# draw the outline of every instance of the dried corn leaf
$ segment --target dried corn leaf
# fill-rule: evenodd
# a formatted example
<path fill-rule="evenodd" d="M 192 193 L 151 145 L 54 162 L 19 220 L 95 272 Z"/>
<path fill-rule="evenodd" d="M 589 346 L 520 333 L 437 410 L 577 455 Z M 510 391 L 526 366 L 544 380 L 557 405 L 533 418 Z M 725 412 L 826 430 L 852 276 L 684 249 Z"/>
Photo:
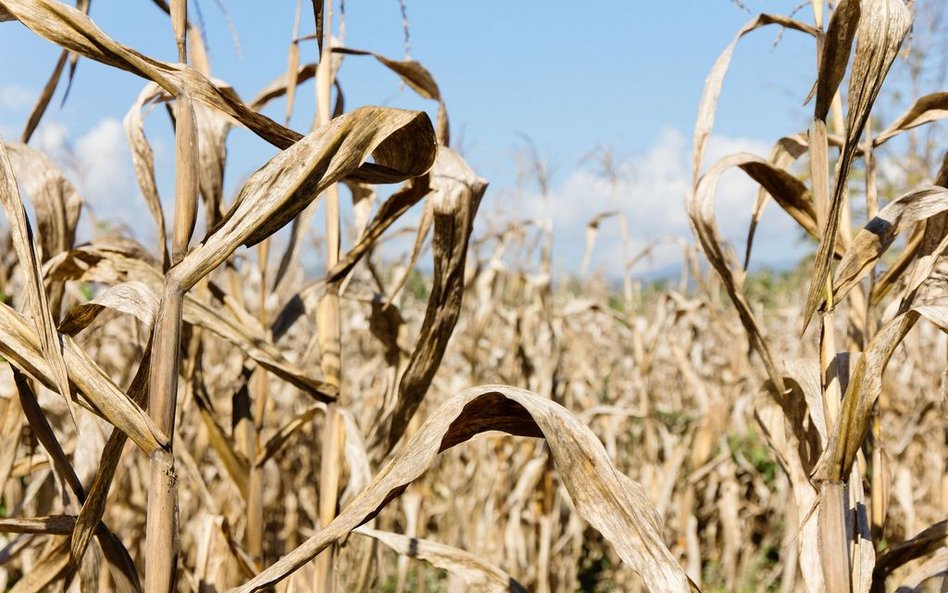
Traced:
<path fill-rule="evenodd" d="M 0 533 L 19 533 L 42 534 L 69 535 L 72 531 L 76 522 L 76 517 L 73 515 L 55 515 L 44 517 L 16 518 L 6 518 L 0 519 Z"/>
<path fill-rule="evenodd" d="M 80 498 L 84 496 L 84 489 L 52 429 L 46 417 L 26 376 L 14 368 L 13 372 L 14 380 L 22 409 L 33 434 L 42 445 L 52 461 L 53 466 L 64 487 L 68 486 L 71 491 L 77 494 Z"/>
<path fill-rule="evenodd" d="M 96 411 L 112 424 L 126 433 L 147 454 L 162 450 L 167 442 L 167 437 L 161 433 L 143 410 L 128 399 L 94 361 L 68 337 L 62 336 L 63 353 L 70 380 Z M 12 364 L 50 388 L 54 385 L 48 364 L 40 351 L 39 339 L 20 314 L 0 302 L 0 354 Z"/>
<path fill-rule="evenodd" d="M 433 208 L 430 199 L 425 204 L 415 235 L 415 239 L 408 260 L 404 266 L 401 275 L 392 284 L 388 291 L 388 295 L 385 301 L 385 305 L 390 305 L 397 297 L 405 286 L 420 257 L 433 223 Z"/>
<path fill-rule="evenodd" d="M 83 202 L 75 188 L 58 167 L 43 153 L 23 144 L 13 143 L 7 145 L 8 155 L 18 180 L 29 196 L 35 212 L 39 246 L 41 250 L 40 261 L 45 262 L 57 254 L 73 247 L 75 240 L 75 234 Z"/>
<path fill-rule="evenodd" d="M 67 99 L 70 93 L 74 79 L 80 56 L 72 51 L 69 56 L 69 69 L 67 77 L 67 83 L 60 103 L 60 107 L 64 106 Z M 76 0 L 76 8 L 84 13 L 88 15 L 91 5 L 91 0 Z"/>
<path fill-rule="evenodd" d="M 5 144 L 0 140 L 0 200 L 7 218 L 10 234 L 20 265 L 28 292 L 30 309 L 33 323 L 39 337 L 39 344 L 51 382 L 51 388 L 59 393 L 66 403 L 71 416 L 73 414 L 70 398 L 71 391 L 61 344 L 49 305 L 39 258 L 36 251 L 32 230 L 27 219 L 24 205 L 21 199 Z"/>
<path fill-rule="evenodd" d="M 63 70 L 70 54 L 67 50 L 63 50 L 60 55 L 48 80 L 40 94 L 21 135 L 21 142 L 25 144 L 29 142 L 32 136 L 39 124 L 58 85 Z M 5 10 L 0 7 L 0 11 Z"/>
<path fill-rule="evenodd" d="M 55 259 L 49 266 L 48 273 L 51 278 L 62 280 L 77 280 L 124 286 L 118 291 L 108 290 L 93 301 L 79 305 L 64 318 L 64 330 L 79 331 L 90 323 L 107 308 L 133 314 L 143 321 L 153 319 L 157 310 L 149 307 L 157 304 L 162 283 L 160 272 L 143 257 L 143 248 L 131 241 L 118 243 L 106 241 L 85 245 Z M 233 303 L 224 308 L 208 305 L 189 293 L 184 296 L 183 321 L 204 328 L 239 348 L 257 362 L 281 378 L 320 400 L 329 401 L 335 398 L 337 389 L 298 365 L 288 360 L 274 344 L 256 319 L 247 313 L 239 314 Z"/>
<path fill-rule="evenodd" d="M 175 96 L 187 89 L 195 99 L 227 114 L 269 142 L 281 148 L 286 148 L 301 137 L 298 133 L 287 129 L 266 117 L 251 110 L 242 103 L 231 88 L 215 86 L 200 72 L 185 65 L 169 63 L 145 56 L 111 39 L 100 30 L 88 16 L 77 10 L 54 0 L 2 0 L 1 5 L 35 33 L 48 40 L 83 56 L 132 73 L 154 82 Z"/>
<path fill-rule="evenodd" d="M 898 235 L 918 222 L 948 210 L 948 189 L 936 186 L 929 186 L 904 195 L 886 205 L 856 236 L 837 269 L 834 281 L 834 302 L 841 301 L 855 285 L 859 283 L 879 260 Z"/>
<path fill-rule="evenodd" d="M 291 85 L 298 85 L 315 77 L 317 64 L 313 63 L 309 63 L 297 68 L 295 78 L 288 72 L 280 75 L 258 93 L 248 104 L 253 109 L 259 111 L 271 101 L 287 94 Z"/>
<path fill-rule="evenodd" d="M 904 131 L 928 123 L 940 120 L 948 117 L 948 92 L 936 92 L 922 97 L 915 102 L 907 111 L 894 121 L 873 140 L 873 145 L 878 146 Z"/>
<path fill-rule="evenodd" d="M 291 420 L 279 428 L 259 449 L 255 462 L 257 466 L 261 467 L 270 459 L 279 453 L 293 435 L 301 428 L 305 426 L 314 418 L 317 413 L 326 413 L 326 405 L 318 403 L 308 408 L 296 416 Z"/>
<path fill-rule="evenodd" d="M 133 316 L 143 323 L 149 332 L 154 322 L 154 316 L 158 307 L 158 295 L 144 283 L 139 281 L 132 281 L 123 283 L 110 287 L 91 300 L 80 304 L 68 311 L 59 326 L 59 331 L 68 335 L 74 335 L 91 324 L 94 319 L 105 309 L 110 309 Z"/>
<path fill-rule="evenodd" d="M 344 538 L 354 529 L 373 517 L 432 464 L 438 453 L 466 441 L 485 430 L 500 430 L 514 435 L 546 438 L 560 476 L 578 512 L 615 547 L 621 559 L 642 576 L 653 590 L 691 592 L 689 580 L 664 544 L 660 519 L 648 500 L 644 488 L 615 469 L 601 444 L 591 431 L 560 405 L 529 391 L 505 386 L 486 386 L 468 390 L 450 399 L 431 415 L 415 436 L 373 480 L 371 484 L 325 528 L 246 584 L 233 589 L 231 593 L 248 593 L 269 587 L 297 570 L 329 545 Z"/>
<path fill-rule="evenodd" d="M 816 94 L 816 102 L 814 108 L 814 118 L 825 122 L 831 105 L 846 71 L 852 50 L 852 46 L 861 17 L 861 0 L 842 0 L 833 11 L 826 33 L 822 40 L 822 44 L 818 75 L 815 86 Z"/>
<path fill-rule="evenodd" d="M 505 572 L 497 567 L 466 551 L 430 540 L 414 538 L 399 534 L 362 527 L 358 527 L 352 532 L 377 540 L 401 555 L 425 561 L 432 565 L 445 571 L 463 581 L 470 590 L 494 593 L 528 593 L 527 589 Z"/>
<path fill-rule="evenodd" d="M 855 54 L 851 71 L 847 104 L 846 139 L 837 169 L 835 185 L 827 220 L 822 232 L 804 311 L 804 328 L 825 297 L 825 289 L 836 247 L 836 241 L 851 164 L 876 97 L 911 23 L 909 10 L 901 0 L 864 0 L 858 27 Z"/>
<path fill-rule="evenodd" d="M 386 453 L 393 448 L 421 403 L 439 366 L 459 315 L 463 296 L 465 265 L 468 245 L 473 228 L 473 220 L 488 184 L 476 175 L 458 154 L 443 146 L 431 174 L 431 202 L 434 214 L 434 264 L 433 281 L 421 330 L 398 388 L 398 396 L 388 429 Z"/>
<path fill-rule="evenodd" d="M 348 55 L 371 56 L 395 73 L 411 88 L 423 98 L 434 100 L 438 102 L 437 124 L 437 134 L 439 145 L 449 146 L 449 123 L 445 104 L 439 88 L 431 73 L 420 63 L 414 60 L 394 60 L 373 52 L 343 47 L 333 47 L 331 52 Z"/>
<path fill-rule="evenodd" d="M 247 459 L 236 450 L 228 434 L 218 422 L 203 382 L 201 373 L 196 373 L 192 382 L 194 398 L 203 422 L 208 432 L 210 444 L 220 458 L 227 473 L 245 499 L 248 491 L 248 478 L 250 470 L 250 465 Z"/>
<path fill-rule="evenodd" d="M 775 199 L 787 213 L 805 228 L 815 229 L 814 215 L 805 186 L 796 178 L 759 157 L 745 153 L 740 153 L 723 158 L 715 163 L 700 180 L 688 202 L 688 211 L 694 232 L 711 265 L 721 278 L 730 297 L 748 334 L 752 348 L 761 356 L 770 379 L 780 391 L 784 390 L 782 375 L 778 371 L 772 354 L 765 341 L 756 317 L 741 290 L 740 283 L 734 275 L 716 226 L 714 204 L 717 185 L 721 175 L 729 168 L 738 167 L 746 173 Z"/>
<path fill-rule="evenodd" d="M 886 578 L 897 569 L 911 561 L 932 553 L 943 547 L 948 546 L 948 520 L 944 520 L 930 526 L 910 539 L 888 547 L 879 557 L 874 569 L 873 579 L 878 586 L 883 587 Z"/>
<path fill-rule="evenodd" d="M 410 208 L 430 192 L 430 178 L 428 174 L 408 181 L 404 187 L 390 196 L 379 208 L 375 216 L 360 235 L 358 242 L 346 253 L 327 275 L 325 282 L 330 283 L 339 281 L 351 271 L 355 266 L 377 243 L 384 232 Z"/>
<path fill-rule="evenodd" d="M 167 238 L 164 215 L 156 183 L 153 151 L 145 136 L 143 117 L 157 101 L 170 99 L 169 95 L 155 83 L 147 83 L 123 120 L 123 124 L 130 148 L 131 156 L 140 190 L 155 223 L 160 247 L 159 252 L 161 265 L 163 269 L 168 261 Z"/>
<path fill-rule="evenodd" d="M 376 170 L 385 172 L 384 181 L 398 181 L 425 173 L 433 164 L 436 153 L 433 133 L 427 116 L 422 113 L 375 107 L 364 107 L 333 120 L 279 154 L 253 175 L 244 185 L 233 206 L 216 229 L 177 266 L 171 270 L 175 283 L 185 289 L 190 287 L 221 263 L 242 244 L 251 246 L 275 232 L 292 219 L 330 185 L 347 176 L 354 176 L 357 170 L 370 156 L 374 157 Z"/>
<path fill-rule="evenodd" d="M 804 133 L 794 135 L 781 138 L 774 146 L 771 151 L 769 160 L 775 167 L 789 171 L 790 167 L 804 154 L 809 150 L 810 144 L 808 136 Z M 769 195 L 762 187 L 758 193 L 752 214 L 748 232 L 744 264 L 745 271 L 749 268 L 750 258 L 756 230 Z M 829 145 L 841 147 L 845 140 L 839 136 L 828 134 L 826 137 Z M 813 226 L 805 229 L 814 239 L 819 239 L 814 218 Z M 837 246 L 836 256 L 841 257 L 845 250 L 842 246 Z"/>
<path fill-rule="evenodd" d="M 948 306 L 916 306 L 887 322 L 872 339 L 854 368 L 850 382 L 843 400 L 839 421 L 833 428 L 828 444 L 814 472 L 814 478 L 818 480 L 841 481 L 848 476 L 868 429 L 872 408 L 882 389 L 882 377 L 889 360 L 897 347 L 922 316 L 948 334 Z"/>
<path fill-rule="evenodd" d="M 129 281 L 141 281 L 153 287 L 160 286 L 161 274 L 158 270 L 156 260 L 138 243 L 129 239 L 108 238 L 79 246 L 71 251 L 60 254 L 48 262 L 45 267 L 45 275 L 48 279 L 60 281 L 70 280 L 99 283 L 113 285 Z"/>
<path fill-rule="evenodd" d="M 818 38 L 821 32 L 811 26 L 795 20 L 777 15 L 761 14 L 741 28 L 731 43 L 717 59 L 707 77 L 699 104 L 693 139 L 693 186 L 697 186 L 705 149 L 713 127 L 717 104 L 732 54 L 738 42 L 744 35 L 764 26 L 775 24 L 785 28 L 807 33 Z"/>

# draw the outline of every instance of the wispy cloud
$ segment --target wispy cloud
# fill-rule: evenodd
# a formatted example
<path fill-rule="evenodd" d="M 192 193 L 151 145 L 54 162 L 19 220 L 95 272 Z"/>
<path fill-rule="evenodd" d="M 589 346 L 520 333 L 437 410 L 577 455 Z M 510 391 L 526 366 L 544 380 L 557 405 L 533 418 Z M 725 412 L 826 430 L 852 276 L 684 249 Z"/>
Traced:
<path fill-rule="evenodd" d="M 627 157 L 617 163 L 618 181 L 614 186 L 590 163 L 574 171 L 552 191 L 548 200 L 535 193 L 519 198 L 524 217 L 539 220 L 552 220 L 556 240 L 555 251 L 557 267 L 570 271 L 577 271 L 582 258 L 587 222 L 599 212 L 622 210 L 628 218 L 633 254 L 657 240 L 674 237 L 692 240 L 685 204 L 690 188 L 691 147 L 684 135 L 676 129 L 664 128 L 646 152 Z M 718 223 L 722 233 L 741 251 L 744 247 L 751 209 L 758 187 L 739 171 L 729 171 L 720 180 L 717 196 Z M 801 256 L 805 249 L 795 240 L 799 234 L 793 221 L 771 204 L 766 210 L 755 240 L 754 262 L 767 265 L 786 264 Z M 602 222 L 592 262 L 594 268 L 621 269 L 623 258 L 617 221 L 613 219 Z M 765 156 L 770 152 L 769 144 L 751 138 L 715 136 L 709 142 L 706 162 L 710 164 L 728 154 L 743 151 Z M 644 268 L 660 268 L 681 262 L 681 248 L 672 241 L 657 247 L 643 263 Z"/>
<path fill-rule="evenodd" d="M 0 108 L 7 110 L 18 110 L 30 106 L 36 101 L 38 93 L 15 83 L 0 86 Z"/>

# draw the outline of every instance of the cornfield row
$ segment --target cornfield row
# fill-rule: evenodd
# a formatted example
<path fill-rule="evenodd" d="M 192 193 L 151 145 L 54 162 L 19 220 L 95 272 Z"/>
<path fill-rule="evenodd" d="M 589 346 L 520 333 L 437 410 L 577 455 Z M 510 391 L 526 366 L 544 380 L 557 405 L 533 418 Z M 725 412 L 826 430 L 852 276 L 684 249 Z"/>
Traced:
<path fill-rule="evenodd" d="M 761 14 L 741 29 L 708 75 L 694 134 L 694 182 L 687 206 L 697 244 L 684 242 L 682 280 L 661 287 L 636 284 L 627 267 L 621 296 L 597 275 L 558 283 L 552 276 L 552 229 L 527 220 L 475 237 L 472 226 L 488 185 L 450 146 L 447 108 L 435 79 L 421 64 L 345 47 L 332 30 L 334 3 L 313 2 L 314 35 L 301 35 L 302 3 L 298 4 L 286 71 L 249 102 L 216 78 L 184 1 L 154 1 L 169 17 L 179 61 L 163 62 L 114 41 L 88 17 L 89 1 L 0 0 L 0 20 L 17 21 L 63 51 L 19 141 L 0 141 L 0 197 L 7 220 L 0 262 L 0 488 L 2 495 L 0 579 L 14 593 L 58 589 L 131 592 L 372 591 L 769 591 L 819 593 L 943 590 L 948 569 L 948 482 L 944 393 L 948 227 L 948 155 L 927 182 L 880 200 L 877 156 L 886 142 L 948 115 L 948 91 L 920 96 L 902 116 L 881 125 L 869 115 L 911 25 L 911 12 L 901 0 L 839 0 L 830 14 L 813 1 L 813 25 L 787 16 Z M 28 145 L 53 95 L 77 59 L 93 59 L 145 80 L 124 121 L 139 186 L 154 223 L 157 245 L 113 234 L 76 244 L 84 200 L 53 159 Z M 735 154 L 705 167 L 703 157 L 730 57 L 744 35 L 769 25 L 812 37 L 818 59 L 809 129 L 778 139 L 770 155 Z M 748 243 L 768 201 L 785 211 L 819 245 L 813 262 L 779 288 L 763 288 L 737 259 L 718 233 L 714 203 L 719 177 L 736 167 L 760 186 Z M 424 112 L 367 106 L 344 110 L 340 84 L 343 60 L 373 59 L 438 108 L 434 124 Z M 144 119 L 164 104 L 175 127 L 174 216 L 165 220 Z M 239 125 L 280 150 L 227 199 L 223 191 L 228 132 Z M 311 131 L 304 135 L 261 114 L 270 101 L 284 100 L 288 123 L 300 83 L 315 80 L 317 107 Z M 308 278 L 300 259 L 316 208 L 325 207 L 326 274 Z M 385 242 L 408 211 L 421 214 L 409 262 L 394 267 L 385 257 Z M 587 264 L 599 225 L 616 216 L 630 257 L 624 213 L 590 213 Z M 339 200 L 351 196 L 356 228 L 342 229 Z M 430 256 L 431 274 L 415 271 Z M 206 227 L 195 234 L 200 208 Z M 539 166 L 541 192 L 550 190 Z"/>

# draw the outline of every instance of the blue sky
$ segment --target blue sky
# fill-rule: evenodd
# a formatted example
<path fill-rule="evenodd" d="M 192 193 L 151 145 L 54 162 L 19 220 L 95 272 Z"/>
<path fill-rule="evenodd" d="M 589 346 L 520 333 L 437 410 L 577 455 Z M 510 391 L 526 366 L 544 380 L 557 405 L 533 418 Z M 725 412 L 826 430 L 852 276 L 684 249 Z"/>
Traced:
<path fill-rule="evenodd" d="M 438 80 L 451 117 L 453 138 L 477 172 L 492 182 L 482 209 L 482 224 L 526 216 L 552 218 L 556 230 L 558 268 L 575 271 L 582 254 L 583 227 L 596 210 L 625 209 L 637 247 L 665 234 L 690 237 L 684 215 L 684 198 L 689 182 L 690 140 L 696 109 L 707 71 L 740 26 L 754 16 L 728 0 L 556 2 L 533 0 L 494 2 L 458 0 L 407 0 L 411 57 L 423 63 Z M 83 59 L 66 106 L 59 109 L 60 89 L 36 141 L 55 150 L 68 140 L 83 161 L 80 190 L 101 217 L 115 217 L 135 229 L 147 224 L 120 123 L 145 81 Z M 708 159 L 739 149 L 765 153 L 774 139 L 804 129 L 811 110 L 801 104 L 814 78 L 815 51 L 811 39 L 789 31 L 775 44 L 779 29 L 769 28 L 750 34 L 737 48 L 722 95 Z M 237 54 L 226 19 L 215 1 L 200 1 L 215 77 L 226 80 L 247 100 L 284 69 L 296 2 L 224 2 L 240 42 Z M 3 23 L 0 38 L 0 135 L 16 138 L 58 55 L 59 50 L 16 23 Z M 174 62 L 176 53 L 168 19 L 149 1 L 95 1 L 91 16 L 108 35 L 147 54 Z M 405 50 L 398 0 L 347 0 L 345 45 L 400 58 Z M 347 57 L 340 74 L 348 109 L 363 103 L 434 110 L 436 106 L 416 97 L 372 59 Z M 236 191 L 242 178 L 264 163 L 275 150 L 244 130 L 235 130 L 230 138 L 227 191 Z M 806 248 L 787 239 L 794 226 L 775 212 L 769 213 L 760 236 L 760 262 L 782 265 L 799 256 Z M 528 136 L 553 169 L 552 203 L 540 200 L 532 186 L 518 187 L 517 153 L 525 148 Z M 171 195 L 173 168 L 172 142 L 165 114 L 155 110 L 145 127 L 156 153 L 162 196 Z M 726 234 L 742 237 L 753 189 L 736 178 L 722 188 L 721 214 Z M 610 146 L 629 177 L 618 195 L 607 195 L 585 157 L 596 146 Z M 594 263 L 609 268 L 619 255 L 616 230 L 604 227 Z M 292 127 L 306 131 L 313 110 L 312 85 L 302 87 Z M 752 12 L 788 13 L 798 2 L 751 0 L 744 3 Z M 274 102 L 267 114 L 282 121 L 284 103 Z M 303 61 L 316 54 L 313 44 L 303 47 Z M 304 33 L 313 27 L 304 1 Z M 675 256 L 669 255 L 651 263 L 664 266 Z M 812 21 L 808 8 L 797 18 Z M 728 217 L 729 208 L 743 213 Z"/>

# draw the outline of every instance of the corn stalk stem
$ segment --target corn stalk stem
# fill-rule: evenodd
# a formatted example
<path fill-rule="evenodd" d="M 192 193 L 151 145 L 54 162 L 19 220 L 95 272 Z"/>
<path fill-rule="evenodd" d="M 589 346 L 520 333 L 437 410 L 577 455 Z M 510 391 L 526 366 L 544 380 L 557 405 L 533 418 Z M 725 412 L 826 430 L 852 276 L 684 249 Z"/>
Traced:
<path fill-rule="evenodd" d="M 335 405 L 330 405 L 324 422 L 319 485 L 319 520 L 324 528 L 336 515 L 341 468 L 344 433 L 340 414 Z M 326 380 L 337 387 L 341 386 L 341 338 L 338 283 L 332 283 L 326 287 L 326 291 L 318 305 L 318 338 L 321 368 Z M 323 24 L 323 38 L 316 75 L 317 110 L 316 119 L 318 125 L 325 125 L 331 120 L 330 107 L 333 78 L 332 61 L 332 0 L 326 0 L 322 14 Z M 326 223 L 327 269 L 331 269 L 338 263 L 340 255 L 340 220 L 338 187 L 334 184 L 326 189 Z M 331 546 L 317 558 L 316 568 L 315 589 L 318 593 L 333 593 L 335 589 L 335 579 L 333 567 L 336 546 Z"/>
<path fill-rule="evenodd" d="M 247 529 L 246 534 L 247 550 L 256 561 L 263 560 L 263 542 L 265 529 L 263 492 L 264 486 L 262 467 L 252 461 L 248 478 L 247 517 Z M 250 461 L 256 459 L 259 442 L 259 434 L 264 422 L 264 416 L 268 401 L 269 391 L 268 377 L 265 369 L 258 367 L 252 377 L 251 387 L 254 393 L 253 413 L 247 428 L 249 433 L 246 445 L 247 450 L 245 454 Z M 266 299 L 267 295 L 266 273 L 269 251 L 269 239 L 265 239 L 258 245 L 258 269 L 260 277 L 260 285 L 258 295 L 258 318 L 262 327 L 267 327 Z"/>
<path fill-rule="evenodd" d="M 182 323 L 183 293 L 173 281 L 168 281 L 165 287 L 155 324 L 152 356 L 149 369 L 149 414 L 161 431 L 168 436 L 169 451 L 155 452 L 150 462 L 151 485 L 148 496 L 146 526 L 146 560 L 145 593 L 169 593 L 174 590 L 175 572 L 178 548 L 177 525 L 177 481 L 172 451 L 175 417 L 180 338 Z"/>
<path fill-rule="evenodd" d="M 848 507 L 848 499 L 845 482 L 828 481 L 821 484 L 818 517 L 820 558 L 826 593 L 851 593 L 850 572 L 850 550 L 848 542 L 846 526 L 846 514 Z"/>

